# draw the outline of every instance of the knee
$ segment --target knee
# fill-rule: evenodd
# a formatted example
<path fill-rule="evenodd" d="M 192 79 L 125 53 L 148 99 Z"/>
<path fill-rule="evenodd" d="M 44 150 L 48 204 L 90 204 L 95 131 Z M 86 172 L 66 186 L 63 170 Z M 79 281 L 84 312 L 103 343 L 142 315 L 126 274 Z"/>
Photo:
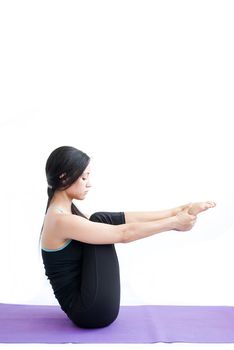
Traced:
<path fill-rule="evenodd" d="M 89 219 L 90 221 L 99 222 L 105 222 L 105 217 L 103 213 L 101 212 L 96 212 L 92 214 Z"/>

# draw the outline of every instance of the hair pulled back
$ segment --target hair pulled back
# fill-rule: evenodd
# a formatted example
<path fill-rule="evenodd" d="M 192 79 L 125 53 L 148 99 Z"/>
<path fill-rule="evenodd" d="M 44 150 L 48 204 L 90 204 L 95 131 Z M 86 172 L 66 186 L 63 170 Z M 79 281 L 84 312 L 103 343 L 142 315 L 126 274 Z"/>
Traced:
<path fill-rule="evenodd" d="M 90 158 L 87 154 L 76 148 L 71 146 L 61 146 L 52 151 L 47 160 L 46 163 L 45 169 L 48 186 L 47 190 L 48 198 L 45 214 L 46 214 L 51 201 L 56 190 L 58 191 L 67 189 L 69 187 L 80 177 L 90 162 Z M 72 202 L 71 207 L 72 213 L 83 217 L 87 218 Z M 42 225 L 39 241 L 40 242 L 43 227 Z"/>

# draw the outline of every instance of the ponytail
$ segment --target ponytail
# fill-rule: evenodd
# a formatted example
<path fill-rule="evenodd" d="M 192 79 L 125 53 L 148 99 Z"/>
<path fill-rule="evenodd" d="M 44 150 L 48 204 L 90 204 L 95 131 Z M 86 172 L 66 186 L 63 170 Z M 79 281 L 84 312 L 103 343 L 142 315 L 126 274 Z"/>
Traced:
<path fill-rule="evenodd" d="M 46 209 L 45 214 L 46 215 L 48 208 L 50 204 L 50 203 L 55 191 L 56 190 L 48 186 L 47 190 L 48 198 Z M 40 247 L 42 232 L 44 226 L 44 222 L 43 224 L 40 232 L 39 241 L 39 247 Z"/>

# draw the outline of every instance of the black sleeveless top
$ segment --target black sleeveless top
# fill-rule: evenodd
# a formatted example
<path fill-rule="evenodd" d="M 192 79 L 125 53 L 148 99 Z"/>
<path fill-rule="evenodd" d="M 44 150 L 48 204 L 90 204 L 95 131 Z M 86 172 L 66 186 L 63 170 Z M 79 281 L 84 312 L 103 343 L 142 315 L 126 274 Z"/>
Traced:
<path fill-rule="evenodd" d="M 73 299 L 79 287 L 80 282 L 80 278 L 82 255 L 82 247 L 83 243 L 76 240 L 70 240 L 65 243 L 65 245 L 58 249 L 52 250 L 41 248 L 42 257 L 47 278 L 49 280 L 53 290 L 54 294 L 60 305 L 62 310 L 66 312 Z"/>

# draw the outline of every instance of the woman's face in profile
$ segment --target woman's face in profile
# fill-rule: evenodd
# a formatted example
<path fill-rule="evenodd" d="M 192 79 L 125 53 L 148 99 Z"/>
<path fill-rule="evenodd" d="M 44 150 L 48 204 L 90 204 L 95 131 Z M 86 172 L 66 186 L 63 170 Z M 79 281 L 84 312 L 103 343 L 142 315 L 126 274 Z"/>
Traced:
<path fill-rule="evenodd" d="M 91 172 L 90 165 L 88 165 L 84 171 L 78 179 L 69 187 L 67 191 L 70 196 L 75 199 L 81 199 L 79 200 L 85 199 L 86 196 L 91 186 L 90 179 L 89 180 L 90 172 Z"/>

